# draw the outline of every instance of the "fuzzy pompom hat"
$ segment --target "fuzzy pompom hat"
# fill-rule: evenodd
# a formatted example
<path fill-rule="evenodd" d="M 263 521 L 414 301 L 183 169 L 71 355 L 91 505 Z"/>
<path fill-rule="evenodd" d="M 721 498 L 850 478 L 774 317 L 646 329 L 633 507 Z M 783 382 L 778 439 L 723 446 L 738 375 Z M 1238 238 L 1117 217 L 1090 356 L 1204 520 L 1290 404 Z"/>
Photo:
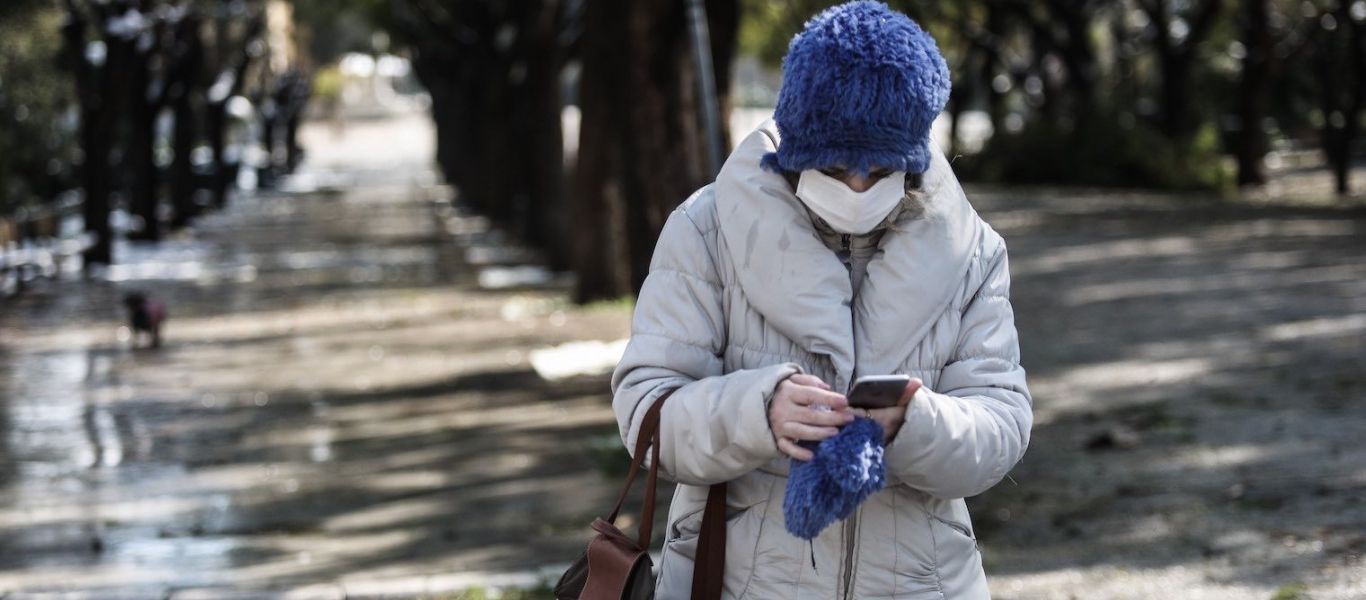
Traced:
<path fill-rule="evenodd" d="M 781 141 L 778 150 L 763 157 L 764 168 L 796 172 L 839 165 L 863 175 L 878 166 L 915 174 L 923 173 L 930 164 L 929 136 L 931 124 L 947 103 L 951 86 L 949 69 L 933 38 L 914 21 L 879 1 L 857 0 L 829 8 L 810 19 L 791 42 L 783 63 L 783 81 L 774 115 Z"/>

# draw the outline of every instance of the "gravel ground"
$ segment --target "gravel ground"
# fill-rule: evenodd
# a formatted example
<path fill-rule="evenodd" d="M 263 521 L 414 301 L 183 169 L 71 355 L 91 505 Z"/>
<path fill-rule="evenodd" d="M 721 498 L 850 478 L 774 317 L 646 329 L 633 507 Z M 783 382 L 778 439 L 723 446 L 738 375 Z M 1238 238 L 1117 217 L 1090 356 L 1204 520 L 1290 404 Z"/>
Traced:
<path fill-rule="evenodd" d="M 1013 297 L 1022 348 L 1036 402 L 1036 424 L 1029 453 L 1007 482 L 971 502 L 994 591 L 1000 598 L 1269 598 L 1279 591 L 1304 593 L 1314 598 L 1366 598 L 1366 501 L 1366 411 L 1366 211 L 1225 204 L 1197 198 L 1030 190 L 978 189 L 971 195 L 980 212 L 1006 236 L 1012 257 Z"/>

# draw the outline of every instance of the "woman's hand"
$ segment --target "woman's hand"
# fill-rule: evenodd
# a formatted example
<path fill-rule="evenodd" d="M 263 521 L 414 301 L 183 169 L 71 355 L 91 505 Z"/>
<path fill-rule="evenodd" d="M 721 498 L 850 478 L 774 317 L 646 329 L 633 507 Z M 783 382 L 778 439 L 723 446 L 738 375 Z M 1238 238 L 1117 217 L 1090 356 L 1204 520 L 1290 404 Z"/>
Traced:
<path fill-rule="evenodd" d="M 911 378 L 895 406 L 881 409 L 853 409 L 857 415 L 870 417 L 880 424 L 884 431 L 884 444 L 890 444 L 898 432 L 905 418 L 907 408 L 916 393 L 923 385 L 923 381 L 918 378 Z"/>
<path fill-rule="evenodd" d="M 814 376 L 806 374 L 796 374 L 785 379 L 778 384 L 769 407 L 769 421 L 779 449 L 790 457 L 808 462 L 814 455 L 811 451 L 798 445 L 797 440 L 819 441 L 835 435 L 840 427 L 853 421 L 854 417 L 848 406 L 846 397 L 831 390 L 830 386 Z M 818 407 L 829 407 L 828 411 Z"/>

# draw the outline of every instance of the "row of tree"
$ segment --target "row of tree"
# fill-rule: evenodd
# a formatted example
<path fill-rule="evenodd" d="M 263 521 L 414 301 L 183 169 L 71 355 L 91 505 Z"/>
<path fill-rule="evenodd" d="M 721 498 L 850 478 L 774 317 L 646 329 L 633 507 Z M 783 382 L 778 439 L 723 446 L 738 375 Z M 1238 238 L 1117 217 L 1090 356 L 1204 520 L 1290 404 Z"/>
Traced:
<path fill-rule="evenodd" d="M 525 0 L 292 0 L 305 21 L 331 30 L 306 39 L 312 49 L 335 53 L 357 43 L 360 19 L 387 30 L 412 57 L 415 72 L 432 96 L 440 168 L 463 199 L 527 242 L 545 249 L 552 266 L 579 274 L 578 300 L 616 297 L 639 289 L 658 231 L 672 206 L 713 176 L 706 129 L 707 93 L 727 113 L 731 65 L 739 47 L 776 67 L 793 33 L 830 0 Z M 1000 180 L 1209 187 L 1222 185 L 1224 156 L 1236 157 L 1236 183 L 1253 186 L 1265 181 L 1265 157 L 1272 144 L 1316 139 L 1345 194 L 1366 101 L 1366 0 L 890 0 L 932 31 L 949 60 L 955 81 L 949 109 L 958 154 L 958 124 L 969 109 L 986 112 L 993 133 L 981 151 L 956 164 L 965 176 Z M 0 149 L 13 156 L 0 165 L 0 207 L 51 196 L 70 176 L 64 158 L 78 164 L 87 222 L 97 241 L 87 258 L 107 263 L 111 198 L 122 197 L 144 225 L 135 236 L 156 240 L 167 212 L 171 228 L 185 223 L 201 209 L 223 204 L 239 163 L 227 139 L 234 98 L 251 97 L 262 121 L 264 142 L 285 170 L 299 160 L 293 133 L 309 85 L 301 74 L 275 72 L 264 62 L 263 28 L 269 0 L 60 0 L 8 0 L 0 8 L 0 53 L 5 79 L 0 82 Z M 34 64 L 58 43 L 41 34 L 56 14 L 64 17 L 62 63 L 72 76 L 79 134 L 63 140 L 62 99 Z M 577 153 L 565 157 L 561 115 L 566 103 L 579 106 Z M 689 9 L 704 8 L 709 63 L 693 60 L 699 50 Z M 157 138 L 159 121 L 174 124 L 168 141 Z"/>
<path fill-rule="evenodd" d="M 1357 143 L 1366 100 L 1366 3 L 1356 0 L 969 0 L 950 2 L 890 1 L 930 29 L 951 61 L 955 90 L 948 109 L 955 125 L 963 110 L 986 110 L 996 133 L 985 154 L 998 169 L 981 174 L 1013 181 L 1032 179 L 1074 181 L 1090 172 L 1091 183 L 1218 185 L 1224 155 L 1235 156 L 1237 185 L 1265 184 L 1265 158 L 1272 141 L 1317 139 L 1335 174 L 1338 193 L 1348 194 L 1351 150 Z M 762 23 L 754 47 L 774 63 L 805 16 L 831 3 L 818 0 L 791 0 L 781 3 L 753 2 L 751 15 Z M 1105 164 L 1077 164 L 1074 159 L 1100 155 L 1112 163 L 1132 162 L 1131 177 L 1111 176 Z M 1056 149 L 1059 160 L 1041 169 L 1036 160 Z M 1179 173 L 1201 163 L 1206 173 Z M 1153 155 L 1179 158 L 1145 163 Z"/>
<path fill-rule="evenodd" d="M 1209 188 L 1229 183 L 1224 156 L 1237 157 L 1236 183 L 1251 186 L 1266 181 L 1265 158 L 1272 143 L 1318 138 L 1344 194 L 1366 93 L 1366 2 L 1359 0 L 890 0 L 933 33 L 950 62 L 955 87 L 948 110 L 957 148 L 960 116 L 973 109 L 987 113 L 994 133 L 979 153 L 960 163 L 964 175 L 988 179 Z M 712 177 L 686 0 L 536 0 L 514 3 L 485 0 L 391 0 L 383 24 L 410 50 L 419 79 L 432 94 L 440 167 L 462 198 L 526 241 L 547 250 L 552 265 L 577 272 L 579 301 L 614 297 L 639 290 L 657 234 L 671 208 Z M 731 62 L 740 44 L 775 67 L 804 20 L 834 2 L 826 0 L 707 0 L 705 6 L 718 103 L 728 108 Z M 562 157 L 561 109 L 569 101 L 581 109 L 576 157 Z"/>
<path fill-rule="evenodd" d="M 657 234 L 672 207 L 714 175 L 709 157 L 698 71 L 686 2 L 539 0 L 511 4 L 484 0 L 391 0 L 390 30 L 410 49 L 416 75 L 430 92 L 438 139 L 438 165 L 465 201 L 532 244 L 543 248 L 553 268 L 574 270 L 579 277 L 578 301 L 617 297 L 639 290 Z M 721 107 L 728 107 L 730 68 L 735 51 L 740 9 L 737 0 L 706 0 L 705 7 L 711 62 Z M 566 164 L 560 113 L 568 100 L 580 107 L 578 153 Z M 565 72 L 574 74 L 578 84 L 565 98 Z"/>
<path fill-rule="evenodd" d="M 270 63 L 265 33 L 271 3 L 260 0 L 7 0 L 0 18 L 15 37 L 8 43 L 28 52 L 5 66 L 4 77 L 27 75 L 25 81 L 0 81 L 0 115 L 35 123 L 45 143 L 34 147 L 11 131 L 0 131 L 0 145 L 31 146 L 7 164 L 44 161 L 42 170 L 57 180 L 44 186 L 32 171 L 6 174 L 5 213 L 50 202 L 64 185 L 80 188 L 83 221 L 92 241 L 84 256 L 87 266 L 112 262 L 111 211 L 123 205 L 136 225 L 128 234 L 132 239 L 159 240 L 167 228 L 181 228 L 205 209 L 222 207 L 235 183 L 245 147 L 232 138 L 243 118 L 258 118 L 267 158 L 260 176 L 263 185 L 298 163 L 301 153 L 294 136 L 310 85 L 305 75 Z M 11 96 L 40 89 L 47 93 L 39 101 Z"/>

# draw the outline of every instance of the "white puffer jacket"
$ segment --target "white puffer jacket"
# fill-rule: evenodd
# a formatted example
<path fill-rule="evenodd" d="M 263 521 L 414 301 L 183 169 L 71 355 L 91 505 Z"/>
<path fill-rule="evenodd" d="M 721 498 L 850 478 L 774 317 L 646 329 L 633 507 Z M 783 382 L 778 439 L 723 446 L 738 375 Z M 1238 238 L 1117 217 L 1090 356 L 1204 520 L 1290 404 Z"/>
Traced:
<path fill-rule="evenodd" d="M 906 211 L 883 236 L 856 295 L 843 262 L 822 242 L 809 216 L 782 176 L 759 168 L 760 156 L 776 148 L 779 135 L 770 119 L 735 149 L 715 182 L 701 189 L 669 215 L 633 315 L 632 336 L 612 379 L 614 408 L 626 447 L 632 449 L 646 409 L 666 390 L 677 388 L 662 410 L 661 476 L 680 482 L 670 508 L 656 597 L 665 600 L 689 598 L 696 539 L 709 484 L 729 480 L 724 597 L 761 599 L 988 598 L 987 584 L 964 499 L 993 487 L 1019 461 L 1027 446 L 1033 418 L 1009 297 L 1009 274 L 1005 242 L 969 205 L 945 157 L 937 151 L 923 181 L 924 211 Z M 778 382 L 799 371 L 816 375 L 843 393 L 861 375 L 905 373 L 923 379 L 925 386 L 910 403 L 903 426 L 886 452 L 890 484 L 867 500 L 850 518 L 829 527 L 809 545 L 785 531 L 782 504 L 790 459 L 778 451 L 765 408 Z"/>

